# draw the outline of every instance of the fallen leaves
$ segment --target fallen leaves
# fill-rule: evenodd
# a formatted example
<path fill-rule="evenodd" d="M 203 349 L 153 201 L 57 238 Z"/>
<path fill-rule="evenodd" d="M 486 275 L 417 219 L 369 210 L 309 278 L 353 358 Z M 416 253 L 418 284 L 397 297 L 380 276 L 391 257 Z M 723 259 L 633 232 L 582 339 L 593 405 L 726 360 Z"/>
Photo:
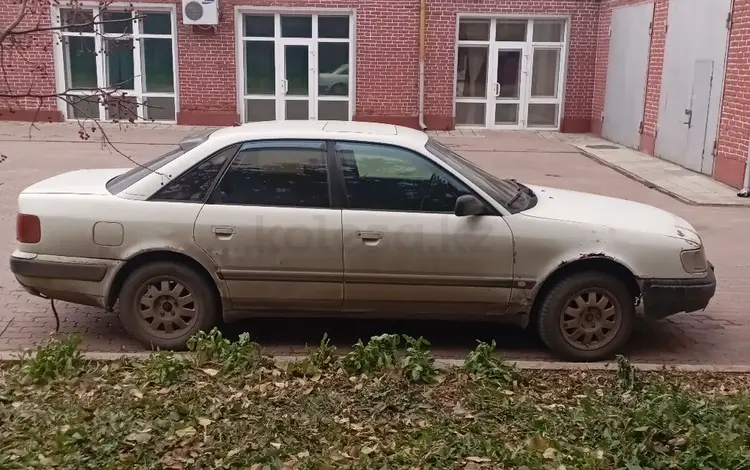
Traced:
<path fill-rule="evenodd" d="M 392 468 L 395 461 L 400 468 L 448 468 L 479 470 L 504 468 L 561 470 L 571 468 L 614 468 L 615 462 L 630 462 L 635 454 L 639 467 L 668 468 L 678 454 L 683 468 L 699 467 L 692 455 L 711 455 L 723 462 L 743 461 L 743 436 L 750 435 L 750 400 L 739 379 L 732 377 L 731 394 L 718 378 L 709 379 L 713 389 L 697 379 L 667 376 L 644 380 L 624 395 L 610 374 L 534 372 L 525 383 L 511 388 L 482 383 L 459 371 L 445 371 L 433 385 L 412 385 L 395 373 L 350 376 L 329 370 L 302 377 L 289 375 L 285 370 L 266 368 L 241 375 L 205 367 L 190 367 L 179 382 L 166 386 L 141 379 L 131 366 L 87 370 L 73 380 L 60 381 L 44 387 L 24 382 L 0 365 L 0 382 L 5 406 L 0 407 L 0 440 L 8 451 L 0 455 L 0 468 L 131 468 L 141 466 L 173 470 L 195 468 L 285 469 Z"/>
<path fill-rule="evenodd" d="M 197 430 L 192 426 L 187 426 L 189 427 L 182 428 L 175 431 L 175 435 L 180 438 L 189 437 L 194 436 L 197 432 Z"/>
<path fill-rule="evenodd" d="M 134 442 L 139 444 L 143 444 L 149 442 L 153 436 L 148 432 L 139 432 L 137 433 L 132 433 L 126 436 L 126 441 Z"/>
<path fill-rule="evenodd" d="M 205 428 L 209 426 L 213 421 L 207 418 L 201 417 L 202 418 L 198 418 L 198 424 L 203 427 Z"/>

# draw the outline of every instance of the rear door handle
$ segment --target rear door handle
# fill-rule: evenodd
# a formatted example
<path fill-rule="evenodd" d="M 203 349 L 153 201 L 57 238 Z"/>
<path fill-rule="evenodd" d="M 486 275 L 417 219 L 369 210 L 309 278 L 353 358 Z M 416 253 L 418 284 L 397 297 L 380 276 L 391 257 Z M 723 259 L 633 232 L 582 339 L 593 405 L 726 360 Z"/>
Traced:
<path fill-rule="evenodd" d="M 380 240 L 384 237 L 382 232 L 372 232 L 366 231 L 364 232 L 358 232 L 356 233 L 357 237 L 363 240 L 369 241 L 376 240 Z"/>
<path fill-rule="evenodd" d="M 236 229 L 235 227 L 225 226 L 212 226 L 211 228 L 212 232 L 218 236 L 228 236 L 232 235 L 236 233 Z"/>

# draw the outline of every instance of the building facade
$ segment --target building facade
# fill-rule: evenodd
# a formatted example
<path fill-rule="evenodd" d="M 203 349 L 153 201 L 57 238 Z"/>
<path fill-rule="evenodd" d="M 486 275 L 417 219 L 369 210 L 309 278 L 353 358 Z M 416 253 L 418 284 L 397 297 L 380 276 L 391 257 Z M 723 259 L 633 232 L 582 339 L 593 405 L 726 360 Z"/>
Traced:
<path fill-rule="evenodd" d="M 258 0 L 218 0 L 218 21 L 212 26 L 189 25 L 183 13 L 183 0 L 154 0 L 114 3 L 101 10 L 98 2 L 77 1 L 74 10 L 49 6 L 43 1 L 21 21 L 21 27 L 41 25 L 43 31 L 19 36 L 5 54 L 0 90 L 0 119 L 57 121 L 84 118 L 123 119 L 123 109 L 107 106 L 90 90 L 111 88 L 126 92 L 125 105 L 139 118 L 193 125 L 223 125 L 269 119 L 356 119 L 420 127 L 420 116 L 427 129 L 475 128 L 549 130 L 598 133 L 614 141 L 675 162 L 739 188 L 743 183 L 750 130 L 750 47 L 750 0 Z M 0 4 L 0 25 L 9 25 L 16 17 L 20 1 Z M 424 47 L 424 73 L 420 78 L 420 44 Z"/>

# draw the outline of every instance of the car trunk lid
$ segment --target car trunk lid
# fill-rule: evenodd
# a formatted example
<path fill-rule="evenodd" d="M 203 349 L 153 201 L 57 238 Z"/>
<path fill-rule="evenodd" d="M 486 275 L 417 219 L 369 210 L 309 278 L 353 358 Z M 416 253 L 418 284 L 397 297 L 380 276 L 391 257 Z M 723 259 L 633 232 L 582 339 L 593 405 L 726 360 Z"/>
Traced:
<path fill-rule="evenodd" d="M 129 169 L 118 168 L 120 169 L 100 169 L 78 170 L 60 174 L 36 183 L 23 190 L 21 194 L 78 194 L 105 195 L 110 194 L 106 187 L 106 183 L 111 179 L 119 175 Z"/>

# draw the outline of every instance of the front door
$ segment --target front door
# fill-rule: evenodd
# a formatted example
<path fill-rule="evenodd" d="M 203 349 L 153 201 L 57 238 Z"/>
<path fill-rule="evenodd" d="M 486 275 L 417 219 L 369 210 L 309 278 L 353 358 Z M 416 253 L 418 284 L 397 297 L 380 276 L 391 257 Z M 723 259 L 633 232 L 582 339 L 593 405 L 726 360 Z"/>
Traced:
<path fill-rule="evenodd" d="M 528 55 L 525 47 L 508 47 L 495 45 L 494 61 L 491 61 L 491 70 L 494 69 L 492 86 L 490 96 L 490 113 L 492 117 L 490 127 L 510 129 L 524 128 L 526 107 L 522 97 L 522 88 L 525 71 L 525 63 Z"/>
<path fill-rule="evenodd" d="M 512 19 L 460 18 L 459 23 L 458 45 L 456 58 L 455 109 L 456 125 L 502 129 L 559 129 L 562 105 L 563 75 L 566 43 L 566 21 L 559 19 Z"/>
<path fill-rule="evenodd" d="M 240 104 L 243 120 L 247 122 L 270 120 L 350 120 L 353 114 L 353 83 L 350 79 L 353 71 L 353 23 L 349 15 L 339 13 L 325 14 L 290 14 L 255 13 L 242 15 L 241 55 L 240 90 L 242 97 Z"/>
<path fill-rule="evenodd" d="M 423 156 L 403 148 L 377 144 L 340 142 L 336 146 L 336 155 L 343 172 L 348 204 L 342 214 L 345 293 L 344 308 L 351 311 L 387 310 L 413 313 L 504 312 L 509 302 L 513 272 L 513 244 L 510 229 L 501 216 L 459 217 L 454 215 L 455 200 L 461 195 L 471 193 L 465 185 L 446 170 Z"/>
<path fill-rule="evenodd" d="M 309 64 L 316 62 L 309 44 L 292 41 L 284 41 L 280 50 L 281 54 L 280 63 L 280 86 L 281 98 L 278 102 L 277 113 L 279 119 L 292 120 L 307 120 L 316 118 L 311 105 L 313 70 Z"/>
<path fill-rule="evenodd" d="M 337 310 L 343 301 L 341 221 L 341 210 L 331 208 L 325 142 L 290 140 L 284 141 L 252 142 L 244 144 L 198 216 L 194 229 L 195 242 L 211 256 L 219 268 L 221 277 L 225 279 L 235 308 L 260 308 Z"/>

